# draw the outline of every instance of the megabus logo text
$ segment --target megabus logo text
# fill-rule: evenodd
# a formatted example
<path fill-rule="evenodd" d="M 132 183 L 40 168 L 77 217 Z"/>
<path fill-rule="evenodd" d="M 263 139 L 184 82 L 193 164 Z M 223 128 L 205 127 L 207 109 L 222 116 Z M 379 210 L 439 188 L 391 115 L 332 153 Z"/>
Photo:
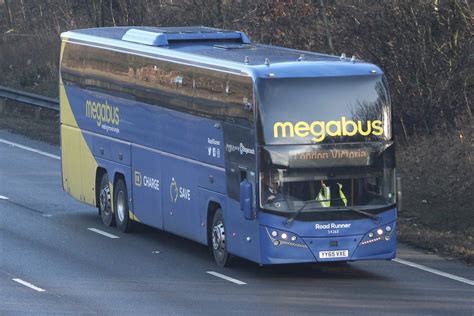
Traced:
<path fill-rule="evenodd" d="M 97 126 L 101 127 L 107 130 L 115 131 L 116 128 L 112 127 L 106 124 L 111 124 L 117 126 L 120 124 L 119 108 L 116 106 L 109 105 L 107 100 L 103 103 L 87 100 L 86 101 L 86 117 L 96 120 Z"/>
<path fill-rule="evenodd" d="M 348 120 L 342 115 L 341 120 L 337 121 L 334 120 L 326 122 L 322 121 L 314 121 L 310 123 L 304 121 L 300 121 L 295 123 L 289 122 L 275 122 L 273 126 L 274 137 L 276 138 L 297 137 L 304 138 L 311 135 L 314 142 L 321 142 L 328 136 L 353 136 L 357 135 L 366 136 L 372 135 L 376 136 L 380 136 L 384 134 L 383 123 L 381 120 L 369 120 L 365 122 L 359 121 Z"/>

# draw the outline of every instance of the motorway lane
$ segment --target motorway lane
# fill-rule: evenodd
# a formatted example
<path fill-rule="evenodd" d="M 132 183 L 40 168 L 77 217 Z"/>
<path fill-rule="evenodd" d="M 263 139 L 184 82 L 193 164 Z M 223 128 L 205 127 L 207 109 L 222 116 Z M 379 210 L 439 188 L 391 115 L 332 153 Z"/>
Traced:
<path fill-rule="evenodd" d="M 59 161 L 0 143 L 0 194 L 10 199 L 0 201 L 0 314 L 49 313 L 122 314 L 278 314 L 282 315 L 297 314 L 438 314 L 473 315 L 474 287 L 393 262 L 384 261 L 360 262 L 343 265 L 300 265 L 263 267 L 241 260 L 235 268 L 218 269 L 204 247 L 193 242 L 141 225 L 135 234 L 123 234 L 111 228 L 103 227 L 95 209 L 75 201 L 61 190 Z M 401 246 L 399 253 L 400 257 L 474 280 L 473 268 L 454 263 Z M 0 131 L 0 137 L 56 154 L 57 148 Z M 210 275 L 205 271 L 216 271 L 243 281 L 247 285 L 237 285 Z M 46 290 L 40 293 L 11 281 L 17 277 Z M 98 228 L 121 238 L 113 239 L 91 232 L 87 228 Z"/>

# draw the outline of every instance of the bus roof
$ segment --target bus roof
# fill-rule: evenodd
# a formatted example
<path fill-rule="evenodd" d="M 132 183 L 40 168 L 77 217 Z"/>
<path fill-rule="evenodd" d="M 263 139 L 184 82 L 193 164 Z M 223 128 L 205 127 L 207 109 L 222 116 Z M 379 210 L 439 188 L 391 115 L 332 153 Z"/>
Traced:
<path fill-rule="evenodd" d="M 126 27 L 111 27 L 82 29 L 65 32 L 60 36 L 64 40 L 102 47 L 106 49 L 123 50 L 127 52 L 172 60 L 177 62 L 236 73 L 246 74 L 255 78 L 264 77 L 286 78 L 291 77 L 327 77 L 383 74 L 381 70 L 375 65 L 358 60 L 275 46 L 251 43 L 245 33 L 199 26 L 195 27 L 145 27 L 128 26 Z"/>

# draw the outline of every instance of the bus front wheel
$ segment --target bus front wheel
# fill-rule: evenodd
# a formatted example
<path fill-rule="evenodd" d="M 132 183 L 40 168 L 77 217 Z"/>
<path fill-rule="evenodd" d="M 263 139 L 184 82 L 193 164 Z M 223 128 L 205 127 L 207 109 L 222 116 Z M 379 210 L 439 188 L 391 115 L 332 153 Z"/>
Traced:
<path fill-rule="evenodd" d="M 100 183 L 99 200 L 99 213 L 101 217 L 102 221 L 105 226 L 114 226 L 114 215 L 112 211 L 111 196 L 109 181 L 107 173 L 103 173 Z"/>
<path fill-rule="evenodd" d="M 115 185 L 114 190 L 114 200 L 115 220 L 117 227 L 123 232 L 129 232 L 131 228 L 131 221 L 129 217 L 129 211 L 128 196 L 126 187 L 125 183 L 122 179 L 118 179 Z"/>
<path fill-rule="evenodd" d="M 219 266 L 224 267 L 229 266 L 231 262 L 231 255 L 227 252 L 226 237 L 223 214 L 221 209 L 217 209 L 214 215 L 213 219 L 211 235 L 212 237 L 212 250 L 214 258 L 216 262 Z"/>

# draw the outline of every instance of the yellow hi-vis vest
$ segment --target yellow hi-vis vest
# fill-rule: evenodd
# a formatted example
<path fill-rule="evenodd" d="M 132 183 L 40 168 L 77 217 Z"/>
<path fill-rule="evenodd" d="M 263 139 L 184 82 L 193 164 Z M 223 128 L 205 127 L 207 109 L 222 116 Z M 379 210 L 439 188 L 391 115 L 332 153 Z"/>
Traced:
<path fill-rule="evenodd" d="M 344 206 L 347 206 L 347 199 L 342 189 L 342 184 L 338 183 L 337 183 L 339 187 L 339 195 L 341 199 L 343 202 Z"/>
<path fill-rule="evenodd" d="M 316 201 L 319 201 L 322 207 L 330 207 L 330 189 L 328 186 L 324 185 L 323 185 L 320 190 L 316 198 Z"/>
<path fill-rule="evenodd" d="M 331 196 L 330 187 L 323 185 L 321 189 L 316 198 L 316 201 L 320 201 L 321 206 L 324 207 L 330 207 L 331 205 Z M 344 206 L 347 206 L 347 199 L 344 193 L 343 192 L 341 183 L 337 183 L 339 188 L 339 195 L 344 204 Z"/>

